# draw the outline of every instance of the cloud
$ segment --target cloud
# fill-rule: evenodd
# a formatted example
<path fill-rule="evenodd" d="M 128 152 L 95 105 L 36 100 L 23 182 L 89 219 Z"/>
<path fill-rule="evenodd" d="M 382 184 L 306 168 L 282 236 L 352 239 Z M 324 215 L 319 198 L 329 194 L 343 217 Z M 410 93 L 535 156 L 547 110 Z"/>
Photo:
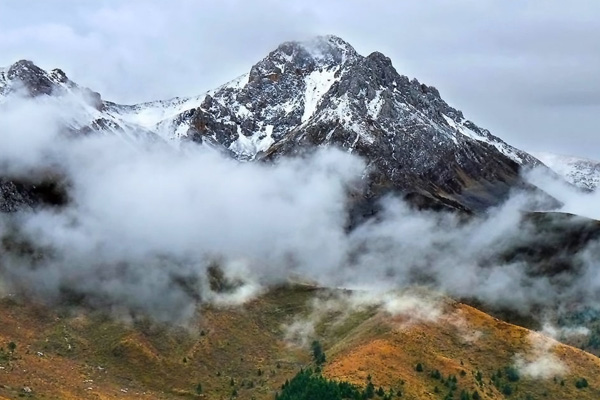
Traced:
<path fill-rule="evenodd" d="M 518 354 L 515 358 L 515 366 L 522 375 L 534 379 L 549 379 L 562 376 L 568 373 L 568 368 L 551 350 L 558 344 L 555 340 L 537 333 L 531 332 L 528 337 L 531 344 L 531 350 L 526 354 Z"/>
<path fill-rule="evenodd" d="M 385 315 L 385 319 L 395 329 L 406 329 L 415 323 L 433 323 L 441 320 L 446 321 L 443 300 L 439 294 L 420 288 L 405 289 L 390 291 L 334 291 L 323 291 L 313 298 L 309 300 L 307 313 L 283 324 L 284 337 L 287 342 L 294 346 L 305 347 L 322 336 L 324 331 L 337 329 L 359 314 L 359 322 L 365 320 L 378 314 Z M 457 320 L 447 318 L 455 326 Z"/>
<path fill-rule="evenodd" d="M 55 102 L 41 99 L 35 108 L 30 107 L 28 100 L 16 95 L 12 100 L 4 104 L 0 104 L 0 147 L 1 151 L 0 160 L 0 173 L 7 175 L 25 172 L 33 168 L 39 167 L 42 163 L 50 160 L 44 160 L 45 157 L 50 157 L 51 150 L 57 143 L 58 139 L 56 134 L 60 126 L 59 116 L 61 112 L 60 106 Z"/>
<path fill-rule="evenodd" d="M 436 307 L 428 308 L 413 297 L 387 296 L 391 292 L 418 285 L 456 297 L 475 299 L 487 304 L 527 313 L 536 308 L 553 308 L 575 298 L 590 306 L 598 299 L 600 283 L 596 278 L 598 245 L 592 244 L 573 257 L 582 268 L 553 275 L 539 274 L 525 261 L 506 256 L 522 243 L 542 244 L 549 240 L 548 233 L 523 220 L 523 211 L 533 204 L 528 193 L 516 193 L 506 202 L 486 214 L 466 220 L 455 214 L 423 211 L 418 212 L 396 197 L 387 197 L 381 201 L 381 213 L 352 231 L 347 231 L 348 191 L 361 187 L 365 163 L 357 157 L 335 149 L 322 149 L 304 158 L 283 159 L 275 163 L 240 163 L 202 147 L 185 147 L 177 151 L 161 143 L 134 146 L 111 135 L 65 136 L 60 128 L 68 119 L 71 101 L 67 96 L 17 101 L 0 107 L 0 119 L 7 146 L 0 149 L 0 164 L 16 175 L 51 168 L 66 176 L 71 202 L 62 209 L 40 209 L 0 217 L 0 230 L 5 248 L 0 263 L 4 284 L 9 289 L 51 301 L 69 299 L 134 314 L 149 313 L 162 320 L 185 320 L 193 316 L 198 303 L 237 304 L 293 277 L 328 287 L 368 291 L 376 304 L 383 304 L 390 313 L 410 314 L 421 320 L 437 318 Z M 216 265 L 221 272 L 216 290 L 211 269 Z M 579 208 L 578 194 L 573 191 L 571 205 Z"/>
<path fill-rule="evenodd" d="M 66 290 L 85 294 L 97 305 L 121 305 L 136 310 L 149 310 L 164 319 L 180 311 L 189 316 L 197 299 L 210 297 L 214 302 L 229 302 L 252 295 L 262 286 L 284 281 L 293 271 L 302 271 L 301 276 L 321 278 L 322 266 L 340 265 L 346 251 L 344 237 L 346 189 L 358 180 L 364 168 L 362 161 L 337 150 L 322 151 L 306 159 L 284 160 L 276 165 L 256 163 L 242 164 L 205 149 L 192 148 L 179 153 L 159 143 L 145 148 L 129 147 L 116 137 L 98 136 L 69 139 L 57 131 L 62 118 L 60 105 L 68 106 L 63 98 L 22 101 L 1 110 L 10 145 L 0 153 L 0 165 L 10 165 L 14 172 L 26 173 L 33 167 L 43 170 L 51 159 L 68 178 L 72 205 L 62 210 L 46 209 L 14 216 L 3 216 L 1 222 L 14 240 L 24 240 L 40 248 L 41 258 L 4 257 L 2 264 L 6 280 L 18 289 L 54 299 Z M 206 270 L 217 259 L 228 279 L 243 279 L 244 283 L 235 294 L 216 295 L 207 288 Z M 43 115 L 49 110 L 50 121 L 30 117 Z"/>
<path fill-rule="evenodd" d="M 579 189 L 569 184 L 556 176 L 549 175 L 542 169 L 535 169 L 527 173 L 526 179 L 533 184 L 541 188 L 563 204 L 559 211 L 567 213 L 571 213 L 598 220 L 600 220 L 600 209 L 597 204 L 600 204 L 600 191 L 588 192 L 583 192 Z"/>
<path fill-rule="evenodd" d="M 541 334 L 557 340 L 561 340 L 568 339 L 572 337 L 583 336 L 587 336 L 590 334 L 590 330 L 586 327 L 582 326 L 568 327 L 559 327 L 555 326 L 550 323 L 546 322 L 542 327 Z"/>

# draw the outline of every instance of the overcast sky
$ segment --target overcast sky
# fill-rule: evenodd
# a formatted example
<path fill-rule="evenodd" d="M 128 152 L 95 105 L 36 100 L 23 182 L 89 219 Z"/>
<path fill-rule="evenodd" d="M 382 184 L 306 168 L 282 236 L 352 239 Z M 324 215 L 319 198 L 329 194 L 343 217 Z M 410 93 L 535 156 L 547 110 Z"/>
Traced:
<path fill-rule="evenodd" d="M 301 39 L 320 34 L 335 34 L 350 42 L 363 56 L 377 50 L 389 56 L 399 72 L 438 88 L 446 101 L 464 112 L 465 116 L 515 146 L 531 151 L 549 151 L 600 159 L 600 134 L 597 119 L 600 114 L 600 2 L 596 0 L 554 1 L 457 0 L 353 1 L 304 0 L 300 2 L 267 0 L 254 1 L 130 0 L 77 1 L 73 0 L 0 0 L 0 65 L 6 66 L 20 59 L 30 59 L 45 68 L 60 67 L 76 82 L 100 92 L 105 99 L 127 103 L 202 93 L 243 73 L 283 41 Z"/>

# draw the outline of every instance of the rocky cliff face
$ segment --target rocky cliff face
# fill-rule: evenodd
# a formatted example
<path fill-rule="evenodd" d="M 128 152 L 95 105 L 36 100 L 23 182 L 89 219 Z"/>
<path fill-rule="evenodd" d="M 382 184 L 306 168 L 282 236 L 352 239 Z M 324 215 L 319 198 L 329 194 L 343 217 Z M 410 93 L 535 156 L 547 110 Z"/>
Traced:
<path fill-rule="evenodd" d="M 25 209 L 29 209 L 40 206 L 58 206 L 65 205 L 68 201 L 68 192 L 67 187 L 60 177 L 56 176 L 49 176 L 39 177 L 32 179 L 9 179 L 0 177 L 0 213 L 11 213 Z"/>
<path fill-rule="evenodd" d="M 172 99 L 128 106 L 102 101 L 100 96 L 80 88 L 57 69 L 47 73 L 29 62 L 21 61 L 0 73 L 0 92 L 6 96 L 20 82 L 31 96 L 52 95 L 70 92 L 86 93 L 85 115 L 70 123 L 71 129 L 84 132 L 98 131 L 136 138 L 173 141 L 186 140 L 215 147 L 242 161 L 267 161 L 312 150 L 316 147 L 335 146 L 363 157 L 369 165 L 366 197 L 374 199 L 390 191 L 400 192 L 418 204 L 448 207 L 476 212 L 501 201 L 512 187 L 522 184 L 519 177 L 519 169 L 540 165 L 536 158 L 511 146 L 464 118 L 463 114 L 446 103 L 435 88 L 398 74 L 387 56 L 377 52 L 363 58 L 346 42 L 336 36 L 324 36 L 309 41 L 284 43 L 251 68 L 248 73 L 216 89 L 196 97 Z"/>
<path fill-rule="evenodd" d="M 5 213 L 14 212 L 24 207 L 29 207 L 33 206 L 36 200 L 31 192 L 25 188 L 10 180 L 0 178 L 0 212 Z"/>

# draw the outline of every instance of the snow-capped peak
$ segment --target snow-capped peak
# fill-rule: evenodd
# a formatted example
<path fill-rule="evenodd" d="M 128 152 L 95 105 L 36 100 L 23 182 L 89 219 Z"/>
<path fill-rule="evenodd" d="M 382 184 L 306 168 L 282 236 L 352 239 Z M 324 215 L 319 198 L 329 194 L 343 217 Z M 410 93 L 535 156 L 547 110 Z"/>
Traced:
<path fill-rule="evenodd" d="M 345 41 L 331 34 L 304 41 L 283 43 L 252 67 L 247 74 L 198 96 L 156 101 L 134 105 L 121 105 L 104 101 L 97 94 L 98 108 L 86 110 L 77 127 L 88 124 L 92 129 L 129 136 L 133 132 L 146 132 L 176 144 L 183 139 L 207 144 L 223 150 L 240 160 L 267 159 L 298 152 L 302 149 L 317 146 L 335 146 L 357 154 L 367 160 L 378 184 L 378 190 L 393 189 L 425 193 L 443 203 L 467 209 L 485 208 L 518 181 L 520 166 L 537 165 L 538 161 L 526 153 L 512 147 L 490 133 L 464 118 L 462 113 L 447 104 L 436 89 L 399 74 L 385 55 L 375 52 L 365 57 L 360 55 Z M 59 69 L 47 73 L 29 62 L 21 62 L 0 73 L 0 91 L 4 83 L 19 80 L 29 89 L 31 95 L 54 95 L 56 88 L 72 92 L 82 90 Z M 473 193 L 465 193 L 472 184 Z"/>

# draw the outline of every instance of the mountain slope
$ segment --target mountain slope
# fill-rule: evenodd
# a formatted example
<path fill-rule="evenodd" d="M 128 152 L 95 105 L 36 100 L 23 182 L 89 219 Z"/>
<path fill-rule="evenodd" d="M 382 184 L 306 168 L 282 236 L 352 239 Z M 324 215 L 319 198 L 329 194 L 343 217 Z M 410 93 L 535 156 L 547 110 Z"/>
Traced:
<path fill-rule="evenodd" d="M 369 375 L 375 386 L 401 393 L 405 399 L 443 399 L 451 389 L 445 383 L 451 375 L 456 377 L 455 399 L 463 389 L 470 394 L 477 390 L 483 399 L 504 399 L 505 386 L 510 385 L 515 398 L 580 399 L 598 398 L 600 384 L 600 361 L 596 357 L 519 327 L 495 319 L 466 305 L 422 293 L 415 297 L 410 294 L 399 294 L 384 306 L 369 302 L 361 306 L 348 292 L 332 291 L 305 286 L 289 286 L 275 289 L 240 307 L 203 306 L 201 319 L 185 329 L 165 326 L 145 320 L 125 322 L 103 314 L 70 307 L 52 309 L 15 297 L 5 297 L 0 303 L 0 398 L 42 398 L 87 399 L 140 398 L 152 399 L 209 398 L 272 399 L 283 383 L 311 363 L 310 349 L 300 346 L 302 339 L 321 341 L 326 354 L 324 375 L 365 386 Z M 521 365 L 517 382 L 496 376 L 517 365 Z M 587 378 L 589 387 L 578 389 L 574 383 L 581 378 Z M 314 334 L 304 335 L 298 327 L 314 325 Z M 418 363 L 422 364 L 423 372 L 414 370 Z M 13 352 L 7 346 L 11 341 L 15 344 Z M 432 375 L 437 369 L 442 379 Z M 532 364 L 539 369 L 528 369 Z M 201 394 L 196 393 L 200 383 Z"/>
<path fill-rule="evenodd" d="M 577 157 L 560 155 L 549 153 L 536 152 L 532 154 L 552 170 L 572 184 L 583 189 L 594 190 L 600 185 L 600 162 L 588 159 Z"/>

